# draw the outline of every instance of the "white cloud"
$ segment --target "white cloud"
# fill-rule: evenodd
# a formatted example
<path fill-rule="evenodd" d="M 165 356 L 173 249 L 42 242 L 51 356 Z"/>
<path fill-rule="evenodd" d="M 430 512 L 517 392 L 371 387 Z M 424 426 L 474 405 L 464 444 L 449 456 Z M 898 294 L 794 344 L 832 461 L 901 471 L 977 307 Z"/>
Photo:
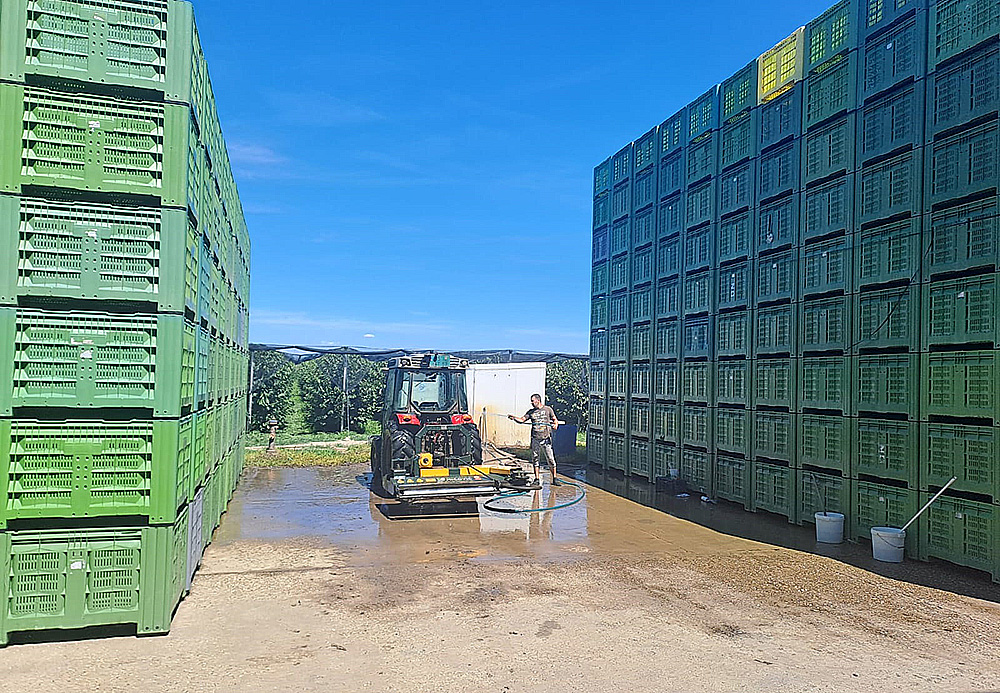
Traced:
<path fill-rule="evenodd" d="M 265 310 L 254 310 L 251 315 L 251 323 L 260 326 L 274 326 L 294 328 L 310 328 L 329 331 L 348 331 L 354 333 L 380 333 L 403 334 L 433 332 L 441 332 L 452 328 L 446 323 L 419 322 L 382 322 L 362 320 L 341 316 L 316 316 L 312 314 Z"/>

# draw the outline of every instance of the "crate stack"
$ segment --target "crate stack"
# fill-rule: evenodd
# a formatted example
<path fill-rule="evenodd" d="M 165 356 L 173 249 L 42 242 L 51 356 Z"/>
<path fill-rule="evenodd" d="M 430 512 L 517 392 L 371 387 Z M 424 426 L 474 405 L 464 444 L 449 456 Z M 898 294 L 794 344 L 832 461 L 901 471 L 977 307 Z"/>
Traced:
<path fill-rule="evenodd" d="M 851 538 L 866 539 L 873 525 L 899 526 L 953 475 L 959 479 L 907 535 L 910 556 L 942 559 L 1000 574 L 1000 246 L 997 198 L 1000 173 L 1000 2 L 996 0 L 843 0 L 596 168 L 595 187 L 590 458 L 595 463 L 643 478 L 679 474 L 692 489 L 807 524 L 821 510 L 844 512 Z"/>
<path fill-rule="evenodd" d="M 249 238 L 227 155 L 190 3 L 173 0 L 125 0 L 111 4 L 94 0 L 0 0 L 0 333 L 0 550 L 0 646 L 17 632 L 131 624 L 140 635 L 166 631 L 233 490 L 241 468 L 248 353 Z"/>

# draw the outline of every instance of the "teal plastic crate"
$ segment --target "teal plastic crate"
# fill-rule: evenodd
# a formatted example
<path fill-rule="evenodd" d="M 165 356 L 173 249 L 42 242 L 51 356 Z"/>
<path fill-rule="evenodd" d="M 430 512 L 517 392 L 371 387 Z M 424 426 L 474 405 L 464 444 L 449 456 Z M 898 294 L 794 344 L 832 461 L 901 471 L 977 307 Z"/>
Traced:
<path fill-rule="evenodd" d="M 0 623 L 0 645 L 6 644 L 12 632 L 76 629 L 93 626 L 134 624 L 139 635 L 167 632 L 175 609 L 186 586 L 188 518 L 186 509 L 173 525 L 139 528 L 25 531 L 4 533 L 0 546 L 5 550 L 0 562 L 8 568 L 0 573 L 0 593 L 4 598 Z"/>
<path fill-rule="evenodd" d="M 156 197 L 166 206 L 188 206 L 190 190 L 195 197 L 209 182 L 189 177 L 189 159 L 193 152 L 200 152 L 190 107 L 168 103 L 128 101 L 105 96 L 65 93 L 29 86 L 2 84 L 0 90 L 0 191 L 20 193 L 23 185 L 49 186 L 105 193 L 126 193 Z M 193 171 L 204 173 L 208 169 L 197 165 Z"/>
<path fill-rule="evenodd" d="M 765 458 L 770 461 L 783 462 L 788 465 L 794 465 L 797 456 L 796 443 L 796 415 L 790 413 L 765 411 L 754 411 L 753 416 L 753 438 L 754 442 L 753 453 L 756 458 Z"/>
<path fill-rule="evenodd" d="M 805 80 L 803 130 L 808 129 L 840 113 L 854 109 L 857 105 L 858 89 L 858 59 L 856 51 L 842 53 L 811 69 Z"/>
<path fill-rule="evenodd" d="M 814 471 L 800 469 L 795 471 L 796 497 L 796 520 L 798 524 L 810 523 L 815 525 L 815 514 L 819 512 L 834 512 L 843 514 L 845 518 L 850 516 L 851 496 L 851 479 L 843 477 Z"/>
<path fill-rule="evenodd" d="M 657 284 L 655 298 L 655 311 L 657 319 L 679 317 L 681 312 L 681 279 L 677 277 L 661 280 Z"/>
<path fill-rule="evenodd" d="M 0 529 L 15 520 L 63 519 L 120 516 L 139 516 L 154 524 L 172 523 L 191 493 L 193 418 L 189 416 L 180 420 L 114 422 L 110 421 L 64 421 L 54 422 L 16 419 L 0 421 L 0 488 L 6 489 L 6 500 L 0 511 Z"/>
<path fill-rule="evenodd" d="M 0 261 L 7 265 L 0 273 L 0 303 L 13 304 L 22 298 L 90 299 L 111 302 L 150 302 L 160 312 L 196 311 L 201 237 L 183 210 L 136 208 L 0 195 Z"/>
<path fill-rule="evenodd" d="M 837 410 L 847 415 L 851 410 L 850 370 L 851 366 L 851 358 L 844 356 L 830 356 L 828 357 L 804 357 L 799 359 L 800 373 L 798 380 L 799 384 L 798 406 L 802 408 Z"/>
<path fill-rule="evenodd" d="M 857 148 L 859 162 L 867 162 L 908 146 L 921 147 L 923 138 L 924 104 L 925 85 L 922 80 L 915 83 L 904 84 L 889 92 L 881 95 L 865 105 L 858 116 L 859 122 Z"/>
<path fill-rule="evenodd" d="M 829 298 L 813 299 L 799 303 L 800 315 L 800 338 L 799 345 L 801 352 L 842 351 L 848 350 L 852 345 L 851 327 L 852 303 L 850 296 L 837 296 Z"/>
<path fill-rule="evenodd" d="M 631 400 L 628 405 L 629 409 L 628 431 L 634 435 L 645 437 L 649 436 L 650 430 L 651 404 L 645 400 Z"/>
<path fill-rule="evenodd" d="M 754 212 L 750 210 L 722 220 L 719 225 L 718 258 L 720 263 L 731 260 L 749 257 L 754 254 L 754 240 L 756 229 Z"/>
<path fill-rule="evenodd" d="M 997 307 L 1000 291 L 1000 275 L 994 273 L 972 277 L 927 283 L 923 287 L 922 347 L 926 350 L 941 346 L 974 343 L 991 348 L 1000 347 L 1000 330 L 998 330 Z"/>
<path fill-rule="evenodd" d="M 685 273 L 690 273 L 713 266 L 715 261 L 714 241 L 716 234 L 715 229 L 709 225 L 695 229 L 688 229 L 683 235 L 684 240 L 682 261 Z M 692 198 L 693 190 L 688 193 L 688 205 L 694 205 L 696 201 Z M 714 211 L 710 211 L 707 219 L 714 218 Z M 710 193 L 714 196 L 714 191 L 709 189 Z M 705 189 L 704 184 L 698 189 Z"/>
<path fill-rule="evenodd" d="M 720 498 L 743 504 L 745 508 L 750 509 L 752 502 L 751 494 L 752 490 L 752 462 L 746 459 L 720 453 L 715 456 L 715 495 Z"/>
<path fill-rule="evenodd" d="M 718 174 L 720 140 L 719 131 L 711 130 L 690 141 L 686 149 L 686 183 L 691 185 L 712 176 Z"/>
<path fill-rule="evenodd" d="M 763 510 L 785 516 L 791 522 L 795 522 L 795 476 L 792 468 L 754 460 L 752 469 L 753 491 L 752 504 L 755 511 Z"/>
<path fill-rule="evenodd" d="M 684 448 L 680 452 L 680 468 L 679 473 L 680 477 L 692 491 L 709 495 L 713 495 L 714 466 L 713 461 L 714 455 L 709 452 Z"/>
<path fill-rule="evenodd" d="M 636 140 L 633 146 L 633 162 L 634 172 L 638 174 L 645 171 L 651 166 L 656 163 L 658 156 L 658 147 L 657 128 L 654 128 Z M 640 207 L 637 203 L 636 208 Z"/>
<path fill-rule="evenodd" d="M 680 320 L 676 318 L 660 320 L 655 323 L 655 354 L 657 358 L 670 358 L 675 359 L 680 356 Z"/>
<path fill-rule="evenodd" d="M 714 412 L 715 419 L 714 424 L 715 446 L 718 451 L 736 454 L 747 457 L 751 456 L 753 448 L 752 427 L 752 413 L 749 409 L 723 408 L 716 408 Z"/>
<path fill-rule="evenodd" d="M 857 223 L 863 225 L 875 222 L 887 222 L 902 215 L 918 215 L 922 211 L 924 163 L 923 148 L 915 148 L 895 155 L 888 159 L 876 161 L 861 168 L 857 175 Z"/>
<path fill-rule="evenodd" d="M 926 378 L 919 377 L 919 357 L 914 354 L 872 354 L 853 357 L 853 369 L 852 391 L 854 407 L 852 412 L 856 415 L 885 413 L 903 415 L 910 420 L 917 419 L 921 391 L 926 391 Z"/>
<path fill-rule="evenodd" d="M 626 327 L 622 326 L 617 326 L 611 328 L 608 332 L 608 356 L 611 361 L 625 361 L 628 357 L 628 332 Z"/>
<path fill-rule="evenodd" d="M 716 180 L 708 179 L 689 188 L 686 194 L 686 213 L 685 224 L 690 229 L 711 222 L 717 218 L 716 202 L 718 198 Z M 700 265 L 707 266 L 713 259 L 712 254 L 700 250 L 695 257 L 686 258 L 688 269 L 694 269 L 690 262 L 697 261 Z M 707 246 L 715 234 L 704 231 L 706 238 L 700 245 Z M 690 230 L 685 236 L 691 238 Z"/>
<path fill-rule="evenodd" d="M 753 264 L 748 260 L 725 266 L 718 270 L 718 309 L 723 310 L 733 308 L 747 307 L 751 302 L 754 288 L 753 277 Z"/>
<path fill-rule="evenodd" d="M 853 418 L 851 422 L 853 434 L 852 441 L 854 454 L 852 472 L 854 476 L 862 475 L 905 482 L 911 488 L 917 488 L 918 473 L 919 428 L 917 422 L 897 421 L 879 419 Z"/>
<path fill-rule="evenodd" d="M 997 197 L 990 198 L 960 205 L 932 214 L 930 218 L 930 244 L 923 265 L 924 278 L 928 280 L 945 273 L 964 272 L 974 269 L 995 268 L 1000 260 L 1000 217 L 997 210 Z"/>
<path fill-rule="evenodd" d="M 922 384 L 921 413 L 922 418 L 935 415 L 962 417 L 979 417 L 991 419 L 994 424 L 1000 424 L 1000 351 L 975 351 L 971 352 L 946 352 L 922 354 L 921 379 Z"/>
<path fill-rule="evenodd" d="M 717 314 L 716 322 L 715 356 L 719 357 L 736 356 L 747 356 L 751 354 L 751 338 L 753 327 L 753 311 L 745 310 L 740 310 L 733 312 Z"/>
<path fill-rule="evenodd" d="M 778 305 L 757 308 L 754 312 L 755 325 L 754 336 L 754 356 L 764 357 L 776 354 L 790 354 L 797 351 L 797 343 L 796 320 L 798 312 L 798 304 L 787 303 Z"/>
<path fill-rule="evenodd" d="M 715 400 L 715 391 L 713 385 L 714 368 L 711 361 L 683 361 L 681 365 L 681 400 L 686 403 L 702 403 L 714 406 Z"/>
<path fill-rule="evenodd" d="M 1000 6 L 989 0 L 938 0 L 931 5 L 930 14 L 930 27 L 928 63 L 932 71 L 952 57 L 983 42 L 993 39 L 1000 33 Z"/>
<path fill-rule="evenodd" d="M 680 149 L 671 153 L 661 160 L 659 176 L 659 189 L 661 198 L 677 195 L 684 187 L 686 183 L 686 149 Z M 670 203 L 660 207 L 659 213 L 661 222 L 670 222 L 660 224 L 660 234 L 678 232 L 683 224 L 679 214 L 673 214 L 680 209 L 677 205 Z"/>
<path fill-rule="evenodd" d="M 848 234 L 807 245 L 801 248 L 799 257 L 801 265 L 800 298 L 838 292 L 850 293 L 854 285 L 853 266 L 853 236 Z"/>
<path fill-rule="evenodd" d="M 956 491 L 962 491 L 989 496 L 993 502 L 1000 502 L 1000 428 L 937 423 L 921 423 L 920 428 L 920 489 L 926 491 L 942 487 L 954 476 L 958 479 L 950 488 Z"/>
<path fill-rule="evenodd" d="M 992 190 L 996 192 L 1000 175 L 1000 121 L 994 119 L 971 129 L 946 136 L 927 145 L 924 198 L 926 206 L 932 207 L 936 204 Z"/>
<path fill-rule="evenodd" d="M 802 177 L 802 185 L 804 189 L 823 179 L 839 174 L 849 173 L 854 170 L 855 164 L 856 136 L 857 125 L 855 112 L 851 112 L 822 125 L 812 128 L 804 137 L 802 161 L 801 165 Z"/>
<path fill-rule="evenodd" d="M 988 503 L 982 503 L 944 495 L 938 498 L 920 518 L 920 559 L 936 558 L 991 573 L 994 582 L 1000 582 L 1000 542 L 996 541 L 1000 533 L 1000 506 Z M 920 493 L 921 505 L 930 499 L 931 493 Z"/>
<path fill-rule="evenodd" d="M 926 74 L 925 48 L 927 39 L 927 12 L 920 6 L 924 3 L 910 0 L 901 3 L 896 0 L 863 0 L 862 28 L 866 38 L 863 45 L 859 48 L 861 63 L 860 77 L 861 101 L 881 93 L 897 85 L 911 80 L 918 81 Z M 899 14 L 908 12 L 916 7 L 917 11 L 902 21 L 888 26 Z"/>
<path fill-rule="evenodd" d="M 797 455 L 796 466 L 807 465 L 840 472 L 842 476 L 850 476 L 852 472 L 851 419 L 841 416 L 802 414 L 797 417 L 798 424 Z"/>
<path fill-rule="evenodd" d="M 590 356 L 592 360 L 598 360 L 603 361 L 608 358 L 608 333 L 606 329 L 599 328 L 591 330 L 590 351 Z"/>
<path fill-rule="evenodd" d="M 977 50 L 966 55 L 931 74 L 927 80 L 927 140 L 932 141 L 937 134 L 968 123 L 997 110 L 1000 95 L 995 82 L 997 73 L 1000 69 L 1000 46 L 996 43 L 990 43 Z M 994 80 L 992 87 L 989 80 Z"/>
<path fill-rule="evenodd" d="M 851 537 L 856 540 L 871 542 L 871 527 L 890 527 L 901 528 L 919 510 L 917 490 L 862 480 L 851 480 L 851 504 L 850 525 Z M 916 526 L 912 526 L 907 531 L 905 542 L 906 554 L 911 557 L 918 557 L 918 546 Z"/>
<path fill-rule="evenodd" d="M 675 361 L 658 361 L 655 366 L 654 375 L 654 393 L 657 400 L 677 401 L 679 394 L 679 364 Z"/>
<path fill-rule="evenodd" d="M 682 352 L 685 359 L 707 358 L 713 356 L 714 316 L 701 317 L 685 318 L 682 325 Z"/>
<path fill-rule="evenodd" d="M 17 308 L 0 308 L 0 366 L 7 368 L 0 381 L 12 384 L 0 393 L 0 412 L 9 417 L 14 407 L 59 407 L 85 409 L 120 407 L 151 409 L 157 417 L 178 417 L 194 403 L 188 398 L 193 371 L 191 326 L 181 315 L 125 315 L 90 312 L 51 312 Z"/>
<path fill-rule="evenodd" d="M 798 189 L 800 184 L 800 143 L 798 139 L 791 139 L 761 154 L 758 160 L 758 199 L 763 200 L 776 197 Z"/>
<path fill-rule="evenodd" d="M 604 362 L 590 363 L 589 384 L 590 394 L 603 397 L 607 394 L 607 364 Z"/>
<path fill-rule="evenodd" d="M 913 349 L 919 346 L 916 337 L 920 331 L 920 287 L 916 283 L 898 288 L 862 292 L 854 296 L 854 336 L 852 344 L 860 349 L 885 348 L 891 347 Z"/>
<path fill-rule="evenodd" d="M 629 376 L 627 364 L 622 363 L 620 364 L 611 364 L 609 367 L 609 392 L 611 396 L 625 397 L 629 388 Z"/>
<path fill-rule="evenodd" d="M 758 80 L 757 61 L 754 60 L 740 70 L 731 77 L 722 82 L 720 90 L 721 102 L 721 120 L 728 123 L 737 116 L 757 106 L 757 84 Z"/>
<path fill-rule="evenodd" d="M 756 281 L 757 289 L 755 298 L 758 305 L 769 302 L 792 301 L 797 299 L 798 256 L 798 252 L 794 247 L 767 256 L 758 258 L 756 265 Z"/>
<path fill-rule="evenodd" d="M 714 312 L 715 283 L 717 279 L 711 270 L 704 270 L 697 273 L 686 276 L 683 281 L 683 308 L 685 316 Z"/>
<path fill-rule="evenodd" d="M 849 232 L 853 229 L 855 184 L 853 174 L 848 174 L 812 187 L 803 194 L 803 210 L 801 221 L 800 240 L 804 243 L 816 238 L 833 235 L 843 232 Z M 845 267 L 850 267 L 850 256 L 846 260 Z"/>
<path fill-rule="evenodd" d="M 657 258 L 656 262 L 657 278 L 664 279 L 677 276 L 681 268 L 681 241 L 680 236 L 675 236 L 668 238 L 662 238 L 657 241 Z"/>
<path fill-rule="evenodd" d="M 591 397 L 588 409 L 588 423 L 592 426 L 602 430 L 606 424 L 607 401 L 602 397 Z"/>
<path fill-rule="evenodd" d="M 743 137 L 754 132 L 748 132 L 755 120 L 754 114 L 748 112 L 736 119 L 736 123 L 724 127 L 723 134 L 724 162 L 727 153 L 736 160 L 733 167 L 723 172 L 719 179 L 719 215 L 728 215 L 747 209 L 754 204 L 756 188 L 756 163 L 752 160 L 738 162 L 751 154 L 743 154 Z M 756 150 L 751 148 L 750 153 L 755 154 Z M 754 139 L 749 144 L 753 145 Z"/>

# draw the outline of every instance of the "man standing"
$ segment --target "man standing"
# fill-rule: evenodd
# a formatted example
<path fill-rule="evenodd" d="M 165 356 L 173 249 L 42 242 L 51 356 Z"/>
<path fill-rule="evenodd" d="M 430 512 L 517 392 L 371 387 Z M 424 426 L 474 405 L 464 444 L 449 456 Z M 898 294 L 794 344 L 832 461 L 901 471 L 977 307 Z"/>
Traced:
<path fill-rule="evenodd" d="M 534 470 L 534 477 L 536 484 L 539 479 L 539 461 L 540 455 L 544 454 L 550 464 L 552 485 L 559 485 L 556 476 L 556 462 L 554 456 L 552 444 L 552 433 L 558 428 L 559 422 L 552 408 L 547 405 L 543 406 L 541 396 L 534 393 L 531 397 L 532 408 L 523 416 L 519 417 L 509 414 L 507 418 L 522 423 L 531 423 L 531 457 Z"/>

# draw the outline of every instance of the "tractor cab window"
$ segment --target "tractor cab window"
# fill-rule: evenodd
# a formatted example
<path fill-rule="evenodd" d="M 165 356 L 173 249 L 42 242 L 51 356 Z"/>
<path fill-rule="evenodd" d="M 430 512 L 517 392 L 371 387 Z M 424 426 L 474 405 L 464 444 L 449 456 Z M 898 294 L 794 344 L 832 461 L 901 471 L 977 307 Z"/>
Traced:
<path fill-rule="evenodd" d="M 460 411 L 465 413 L 468 409 L 464 373 L 460 371 L 434 371 L 430 372 L 408 371 L 401 371 L 397 374 L 396 383 L 395 410 L 400 411 L 408 411 L 410 403 L 416 411 L 437 412 Z"/>

